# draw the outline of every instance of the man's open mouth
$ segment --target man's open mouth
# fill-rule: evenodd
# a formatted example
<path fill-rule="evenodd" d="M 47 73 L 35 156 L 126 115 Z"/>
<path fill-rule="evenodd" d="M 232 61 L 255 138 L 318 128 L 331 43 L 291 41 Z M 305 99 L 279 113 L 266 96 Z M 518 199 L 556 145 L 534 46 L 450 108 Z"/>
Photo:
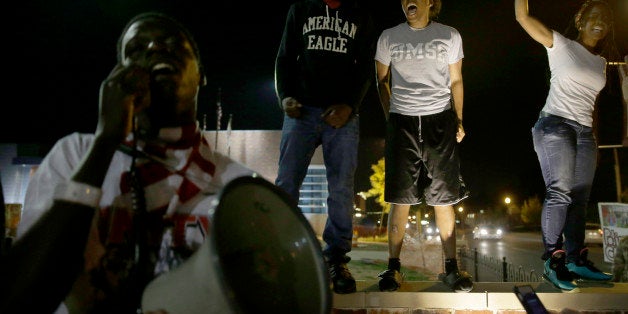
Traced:
<path fill-rule="evenodd" d="M 156 64 L 152 66 L 150 72 L 151 76 L 164 75 L 168 75 L 174 73 L 175 73 L 175 67 L 171 64 L 162 62 Z"/>
<path fill-rule="evenodd" d="M 409 15 L 415 14 L 417 10 L 417 6 L 415 4 L 411 4 L 407 7 L 407 11 Z"/>

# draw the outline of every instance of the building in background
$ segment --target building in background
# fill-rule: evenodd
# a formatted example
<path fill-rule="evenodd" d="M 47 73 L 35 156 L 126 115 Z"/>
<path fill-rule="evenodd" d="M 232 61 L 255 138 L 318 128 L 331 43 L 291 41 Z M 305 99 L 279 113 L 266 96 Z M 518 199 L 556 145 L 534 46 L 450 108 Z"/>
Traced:
<path fill-rule="evenodd" d="M 235 160 L 248 166 L 269 182 L 274 182 L 278 167 L 279 144 L 281 136 L 281 130 L 264 131 L 252 130 L 234 131 L 230 130 L 220 131 L 204 131 L 205 136 L 209 142 L 216 150 L 229 156 Z M 47 152 L 40 153 L 41 149 L 37 144 L 0 144 L 0 169 L 4 199 L 6 204 L 14 204 L 7 207 L 11 209 L 12 220 L 19 219 L 21 209 L 30 177 L 37 168 Z M 327 216 L 327 182 L 322 156 L 322 152 L 319 147 L 314 155 L 301 191 L 299 206 L 317 235 L 321 236 Z"/>
<path fill-rule="evenodd" d="M 5 203 L 10 204 L 16 203 L 23 204 L 27 185 L 30 177 L 40 163 L 43 158 L 38 154 L 39 146 L 35 144 L 13 144 L 0 144 L 0 171 Z"/>

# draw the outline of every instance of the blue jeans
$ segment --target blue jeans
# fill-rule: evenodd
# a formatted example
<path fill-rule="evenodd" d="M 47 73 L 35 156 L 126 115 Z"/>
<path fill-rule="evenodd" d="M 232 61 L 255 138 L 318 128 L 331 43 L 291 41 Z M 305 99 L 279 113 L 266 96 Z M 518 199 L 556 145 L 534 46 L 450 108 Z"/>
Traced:
<path fill-rule="evenodd" d="M 585 222 L 586 210 L 597 164 L 597 144 L 591 127 L 584 126 L 572 120 L 552 115 L 542 114 L 532 129 L 534 148 L 537 154 L 546 188 L 546 193 L 543 205 L 541 222 L 545 251 L 544 258 L 548 257 L 556 250 L 563 249 L 563 234 L 564 236 L 564 249 L 567 254 L 567 261 L 575 261 L 580 256 L 580 251 L 584 246 Z"/>
<path fill-rule="evenodd" d="M 324 110 L 320 108 L 304 106 L 301 109 L 301 118 L 295 119 L 284 115 L 280 148 L 278 175 L 275 182 L 277 186 L 283 189 L 297 201 L 299 197 L 299 191 L 316 148 L 321 145 L 325 164 L 329 195 L 327 201 L 328 218 L 323 233 L 323 239 L 326 245 L 322 253 L 328 261 L 344 261 L 346 252 L 351 251 L 353 231 L 352 224 L 354 194 L 354 177 L 357 164 L 357 156 L 359 140 L 359 117 L 354 114 L 343 128 L 335 129 L 324 122 L 320 116 Z"/>

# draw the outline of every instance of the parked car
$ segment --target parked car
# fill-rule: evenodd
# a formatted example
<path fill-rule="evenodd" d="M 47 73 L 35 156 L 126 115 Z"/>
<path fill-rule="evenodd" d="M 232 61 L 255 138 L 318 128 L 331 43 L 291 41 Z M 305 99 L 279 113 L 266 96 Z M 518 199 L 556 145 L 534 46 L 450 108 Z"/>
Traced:
<path fill-rule="evenodd" d="M 595 223 L 591 223 L 587 222 L 586 224 L 585 231 L 585 245 L 603 245 L 603 230 L 600 225 L 601 224 Z"/>
<path fill-rule="evenodd" d="M 422 226 L 422 231 L 423 239 L 429 240 L 436 239 L 440 239 L 439 230 L 436 226 L 432 224 L 430 224 Z"/>
<path fill-rule="evenodd" d="M 473 239 L 502 239 L 504 232 L 504 228 L 499 226 L 488 224 L 482 224 L 477 226 L 472 230 L 473 235 Z"/>

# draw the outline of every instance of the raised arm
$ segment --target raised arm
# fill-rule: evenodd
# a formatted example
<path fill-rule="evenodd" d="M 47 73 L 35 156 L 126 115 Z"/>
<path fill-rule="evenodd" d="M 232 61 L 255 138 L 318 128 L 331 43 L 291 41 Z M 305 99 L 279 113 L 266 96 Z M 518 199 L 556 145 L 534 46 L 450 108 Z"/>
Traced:
<path fill-rule="evenodd" d="M 52 313 L 66 297 L 79 274 L 94 261 L 99 260 L 101 256 L 100 246 L 92 246 L 86 251 L 87 240 L 97 242 L 95 229 L 91 229 L 95 212 L 100 200 L 100 190 L 113 155 L 130 130 L 132 113 L 138 95 L 129 91 L 129 81 L 146 82 L 146 74 L 134 68 L 125 68 L 117 66 L 101 86 L 99 119 L 95 139 L 89 150 L 71 176 L 71 180 L 57 186 L 52 207 L 42 215 L 10 249 L 0 268 L 0 277 L 9 289 L 0 294 L 0 312 L 10 313 L 15 312 Z"/>
<path fill-rule="evenodd" d="M 552 30 L 548 28 L 542 23 L 537 19 L 529 14 L 528 4 L 528 0 L 515 0 L 514 5 L 516 20 L 522 27 L 534 40 L 538 42 L 544 46 L 549 48 L 553 46 L 553 35 Z"/>

